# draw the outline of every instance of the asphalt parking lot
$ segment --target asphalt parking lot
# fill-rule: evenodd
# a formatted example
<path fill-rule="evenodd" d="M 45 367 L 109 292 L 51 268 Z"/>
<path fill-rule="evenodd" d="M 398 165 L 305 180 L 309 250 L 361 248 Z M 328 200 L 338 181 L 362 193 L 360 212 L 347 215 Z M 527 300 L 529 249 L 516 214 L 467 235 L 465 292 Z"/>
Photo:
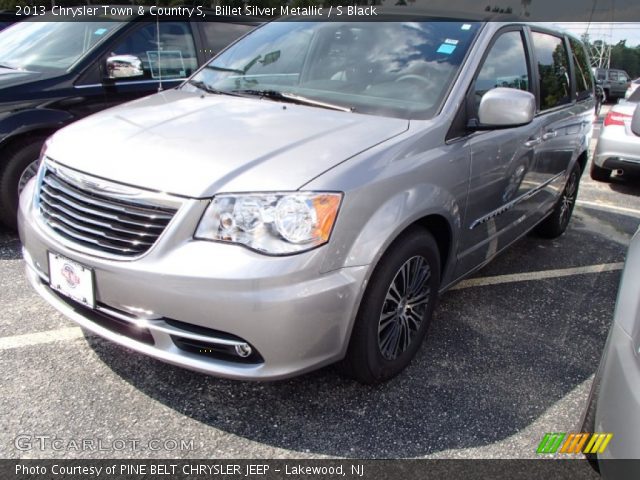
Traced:
<path fill-rule="evenodd" d="M 616 178 L 610 184 L 594 183 L 586 173 L 582 178 L 579 202 L 567 233 L 553 242 L 528 235 L 480 272 L 444 295 L 427 339 L 410 369 L 396 379 L 382 386 L 366 387 L 343 378 L 331 367 L 291 380 L 264 384 L 220 380 L 166 365 L 82 332 L 41 300 L 26 283 L 17 235 L 0 230 L 0 356 L 3 393 L 0 399 L 0 458 L 306 458 L 333 457 L 372 458 L 422 457 L 439 458 L 532 458 L 545 432 L 576 431 L 610 324 L 626 248 L 640 221 L 640 180 Z M 36 435 L 64 440 L 101 439 L 106 450 L 54 449 L 48 441 L 33 441 Z M 32 438 L 31 448 L 15 446 L 19 436 Z M 181 450 L 165 440 L 185 441 L 185 448 Z M 158 451 L 147 448 L 150 440 L 160 440 Z M 585 477 L 593 476 L 584 460 Z"/>

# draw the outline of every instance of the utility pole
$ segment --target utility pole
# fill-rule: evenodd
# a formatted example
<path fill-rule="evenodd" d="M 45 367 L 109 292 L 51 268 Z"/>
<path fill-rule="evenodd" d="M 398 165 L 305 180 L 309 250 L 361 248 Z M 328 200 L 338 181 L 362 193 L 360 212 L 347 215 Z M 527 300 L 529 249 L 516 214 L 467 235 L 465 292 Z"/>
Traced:
<path fill-rule="evenodd" d="M 611 52 L 612 47 L 610 43 L 609 43 L 604 40 L 598 40 L 592 44 L 590 43 L 589 45 L 591 61 L 591 66 L 597 68 L 603 68 L 607 69 L 610 68 Z"/>

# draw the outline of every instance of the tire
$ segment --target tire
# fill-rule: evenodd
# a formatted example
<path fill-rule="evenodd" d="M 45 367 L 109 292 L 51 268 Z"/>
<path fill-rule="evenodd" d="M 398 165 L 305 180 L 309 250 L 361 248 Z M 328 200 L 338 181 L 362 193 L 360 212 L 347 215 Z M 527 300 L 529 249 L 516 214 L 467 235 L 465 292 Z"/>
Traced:
<path fill-rule="evenodd" d="M 599 118 L 601 110 L 602 104 L 602 102 L 599 98 L 597 101 L 596 99 L 595 112 L 595 119 L 597 120 Z"/>
<path fill-rule="evenodd" d="M 597 400 L 599 395 L 601 380 L 602 362 L 595 374 L 587 402 L 587 406 L 584 412 L 580 428 L 580 432 L 589 433 L 594 433 L 596 428 L 595 418 L 596 420 Z M 584 453 L 585 458 L 596 472 L 600 473 L 600 470 L 597 455 L 598 454 Z"/>
<path fill-rule="evenodd" d="M 364 384 L 375 384 L 391 379 L 408 366 L 418 350 L 427 332 L 437 300 L 440 281 L 440 259 L 437 245 L 431 234 L 419 227 L 407 232 L 394 242 L 380 260 L 373 273 L 363 297 L 355 322 L 346 356 L 339 366 L 343 373 Z M 408 283 L 404 283 L 404 274 L 409 279 Z"/>
<path fill-rule="evenodd" d="M 590 170 L 590 176 L 593 180 L 601 182 L 610 182 L 612 170 L 600 167 L 595 164 L 592 159 Z"/>
<path fill-rule="evenodd" d="M 10 229 L 17 229 L 17 214 L 19 193 L 26 183 L 27 176 L 36 172 L 31 169 L 38 166 L 39 155 L 44 139 L 41 138 L 37 139 L 32 138 L 27 141 L 23 141 L 12 145 L 6 150 L 3 153 L 4 160 L 0 172 L 0 222 Z"/>
<path fill-rule="evenodd" d="M 570 173 L 562 193 L 550 215 L 536 227 L 536 233 L 541 236 L 547 238 L 556 238 L 563 234 L 569 223 L 575 204 L 578 191 L 581 172 L 579 165 L 575 163 Z"/>

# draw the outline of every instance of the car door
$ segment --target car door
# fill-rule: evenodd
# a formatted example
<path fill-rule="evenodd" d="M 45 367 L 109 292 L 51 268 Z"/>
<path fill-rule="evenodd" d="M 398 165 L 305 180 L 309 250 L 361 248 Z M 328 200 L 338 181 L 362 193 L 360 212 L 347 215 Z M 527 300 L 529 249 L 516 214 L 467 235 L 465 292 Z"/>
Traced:
<path fill-rule="evenodd" d="M 537 120 L 541 130 L 535 140 L 534 151 L 534 169 L 540 190 L 537 194 L 542 214 L 546 213 L 553 205 L 566 180 L 566 173 L 573 156 L 591 125 L 591 116 L 587 115 L 584 104 L 578 105 L 575 101 L 574 77 L 570 66 L 569 51 L 566 38 L 558 34 L 542 30 L 531 29 L 530 36 L 534 62 L 536 66 L 538 111 Z"/>
<path fill-rule="evenodd" d="M 616 96 L 620 97 L 624 97 L 624 95 L 628 87 L 629 78 L 625 71 L 617 71 L 617 81 L 612 83 L 612 91 L 614 91 Z"/>
<path fill-rule="evenodd" d="M 143 74 L 135 77 L 114 79 L 104 78 L 104 84 L 109 106 L 115 105 L 157 92 L 161 87 L 165 89 L 172 88 L 178 85 L 193 73 L 198 67 L 197 53 L 191 25 L 187 22 L 169 22 L 149 23 L 145 22 L 136 25 L 115 42 L 103 60 L 104 62 L 109 56 L 126 55 L 136 56 L 141 62 Z"/>
<path fill-rule="evenodd" d="M 461 275 L 492 258 L 499 250 L 513 241 L 532 223 L 531 212 L 536 210 L 538 200 L 533 194 L 540 188 L 541 180 L 534 167 L 535 147 L 542 128 L 540 120 L 536 119 L 530 124 L 512 128 L 475 131 L 470 137 L 471 164 L 468 200 L 464 220 L 458 262 L 457 274 Z M 477 122 L 477 110 L 483 94 L 496 87 L 514 88 L 533 92 L 531 68 L 524 30 L 520 27 L 510 27 L 497 33 L 478 71 L 467 96 L 467 107 L 469 120 Z"/>

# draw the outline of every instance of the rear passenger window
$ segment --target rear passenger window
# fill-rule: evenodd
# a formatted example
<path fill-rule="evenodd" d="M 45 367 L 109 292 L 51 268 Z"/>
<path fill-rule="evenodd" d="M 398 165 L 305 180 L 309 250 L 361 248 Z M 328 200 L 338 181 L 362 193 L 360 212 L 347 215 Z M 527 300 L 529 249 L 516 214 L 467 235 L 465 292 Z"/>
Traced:
<path fill-rule="evenodd" d="M 562 38 L 549 34 L 537 32 L 533 32 L 532 35 L 539 76 L 540 86 L 540 109 L 545 110 L 569 103 L 571 102 L 570 94 L 571 90 L 568 63 L 568 55 Z"/>
<path fill-rule="evenodd" d="M 572 38 L 569 39 L 573 57 L 573 61 L 575 68 L 576 96 L 578 101 L 591 97 L 593 93 L 593 83 L 591 71 L 588 59 L 584 47 L 579 42 Z"/>
<path fill-rule="evenodd" d="M 491 89 L 498 87 L 505 87 L 523 90 L 529 90 L 529 75 L 523 39 L 520 31 L 510 31 L 500 35 L 491 48 L 478 75 L 475 85 L 475 93 L 476 107 L 479 106 L 480 100 L 485 93 Z"/>

